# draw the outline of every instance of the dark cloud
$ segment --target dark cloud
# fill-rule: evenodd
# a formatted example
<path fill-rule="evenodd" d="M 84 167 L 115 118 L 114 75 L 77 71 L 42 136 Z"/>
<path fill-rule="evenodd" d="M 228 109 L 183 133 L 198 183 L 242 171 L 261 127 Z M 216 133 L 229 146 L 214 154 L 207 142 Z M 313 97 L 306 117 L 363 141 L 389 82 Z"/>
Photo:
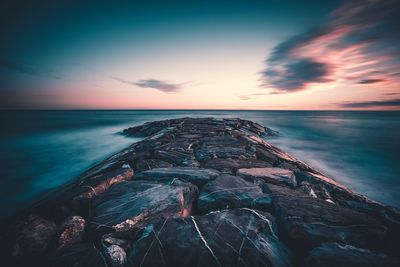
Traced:
<path fill-rule="evenodd" d="M 332 13 L 329 22 L 286 40 L 277 45 L 266 60 L 267 67 L 261 72 L 262 87 L 274 88 L 274 93 L 287 93 L 302 90 L 306 90 L 309 83 L 323 83 L 333 81 L 330 74 L 339 73 L 337 69 L 344 68 L 347 76 L 351 76 L 352 69 L 362 68 L 363 64 L 356 64 L 355 60 L 364 60 L 364 64 L 376 60 L 378 65 L 388 59 L 395 60 L 400 66 L 400 37 L 398 29 L 400 12 L 400 0 L 374 0 L 368 1 L 356 0 L 341 6 Z M 330 53 L 338 55 L 347 49 L 359 53 L 359 57 L 352 55 L 345 59 L 332 62 L 334 57 L 329 57 Z M 368 83 L 368 80 L 378 82 L 378 79 L 370 79 L 362 77 L 366 82 L 361 83 Z M 333 77 L 338 80 L 344 77 Z"/>
<path fill-rule="evenodd" d="M 279 89 L 275 93 L 279 93 L 292 92 L 302 90 L 307 83 L 312 82 L 326 82 L 326 77 L 329 72 L 329 66 L 325 63 L 313 61 L 312 59 L 302 59 L 300 58 L 295 61 L 283 65 L 284 71 L 283 73 L 272 69 L 267 69 L 262 73 L 265 79 L 268 79 L 269 83 L 273 86 Z"/>
<path fill-rule="evenodd" d="M 387 93 L 384 95 L 400 95 L 400 93 Z"/>
<path fill-rule="evenodd" d="M 357 83 L 362 84 L 371 84 L 383 82 L 388 80 L 382 79 L 365 79 L 360 81 Z"/>
<path fill-rule="evenodd" d="M 391 100 L 377 101 L 370 101 L 360 102 L 344 103 L 340 105 L 341 107 L 348 108 L 356 108 L 375 107 L 382 107 L 386 106 L 391 107 L 400 107 L 400 99 L 389 99 Z"/>
<path fill-rule="evenodd" d="M 165 81 L 154 79 L 144 79 L 136 81 L 129 81 L 114 77 L 112 77 L 113 79 L 121 82 L 124 83 L 136 86 L 143 88 L 151 88 L 159 90 L 166 93 L 175 93 L 181 90 L 188 82 L 182 83 L 172 83 Z"/>
<path fill-rule="evenodd" d="M 37 67 L 33 67 L 33 66 L 21 63 L 17 63 L 2 59 L 0 59 L 0 67 L 3 68 L 7 69 L 20 73 L 33 76 L 43 76 L 55 79 L 60 79 L 60 76 L 56 75 L 55 71 L 51 70 L 42 69 Z"/>

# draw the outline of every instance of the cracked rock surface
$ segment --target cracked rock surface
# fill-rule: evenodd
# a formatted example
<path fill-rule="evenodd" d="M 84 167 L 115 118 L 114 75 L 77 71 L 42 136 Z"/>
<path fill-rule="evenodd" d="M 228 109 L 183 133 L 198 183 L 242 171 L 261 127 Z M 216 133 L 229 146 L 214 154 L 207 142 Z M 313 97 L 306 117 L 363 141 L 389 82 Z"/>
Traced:
<path fill-rule="evenodd" d="M 397 208 L 385 206 L 347 188 L 310 166 L 269 143 L 268 138 L 278 133 L 252 121 L 238 119 L 182 118 L 151 122 L 125 129 L 122 135 L 143 137 L 142 141 L 135 143 L 101 162 L 22 212 L 1 222 L 0 243 L 4 266 L 245 266 L 399 266 L 400 213 Z"/>

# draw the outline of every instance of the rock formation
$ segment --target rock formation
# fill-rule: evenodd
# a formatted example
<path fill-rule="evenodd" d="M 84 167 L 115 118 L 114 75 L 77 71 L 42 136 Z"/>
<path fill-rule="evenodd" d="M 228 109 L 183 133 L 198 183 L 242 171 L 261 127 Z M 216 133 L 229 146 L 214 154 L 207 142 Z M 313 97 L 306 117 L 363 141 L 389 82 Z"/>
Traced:
<path fill-rule="evenodd" d="M 308 165 L 267 142 L 268 138 L 278 133 L 254 122 L 240 119 L 182 118 L 147 123 L 124 130 L 123 135 L 144 137 L 142 141 L 135 143 L 93 167 L 77 178 L 49 193 L 44 199 L 1 223 L 1 249 L 3 266 L 248 266 L 399 266 L 400 213 L 397 209 L 380 204 L 352 191 Z"/>

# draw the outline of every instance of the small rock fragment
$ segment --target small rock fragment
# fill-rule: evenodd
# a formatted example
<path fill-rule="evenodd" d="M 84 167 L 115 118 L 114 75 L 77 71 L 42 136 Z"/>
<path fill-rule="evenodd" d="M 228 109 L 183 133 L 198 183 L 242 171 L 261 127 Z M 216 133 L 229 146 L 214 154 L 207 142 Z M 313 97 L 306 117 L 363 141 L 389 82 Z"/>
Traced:
<path fill-rule="evenodd" d="M 80 216 L 73 216 L 66 219 L 62 226 L 63 230 L 59 238 L 59 249 L 63 249 L 71 245 L 79 242 L 82 241 L 83 236 L 85 228 L 85 220 Z"/>
<path fill-rule="evenodd" d="M 278 168 L 248 168 L 246 169 L 244 168 L 237 171 L 237 175 L 246 179 L 253 181 L 257 179 L 261 179 L 267 183 L 282 184 L 286 184 L 295 188 L 297 184 L 295 176 L 293 172 L 289 170 Z"/>
<path fill-rule="evenodd" d="M 110 245 L 104 252 L 105 257 L 106 255 L 107 260 L 112 267 L 123 266 L 126 262 L 126 252 L 122 248 L 117 245 Z"/>

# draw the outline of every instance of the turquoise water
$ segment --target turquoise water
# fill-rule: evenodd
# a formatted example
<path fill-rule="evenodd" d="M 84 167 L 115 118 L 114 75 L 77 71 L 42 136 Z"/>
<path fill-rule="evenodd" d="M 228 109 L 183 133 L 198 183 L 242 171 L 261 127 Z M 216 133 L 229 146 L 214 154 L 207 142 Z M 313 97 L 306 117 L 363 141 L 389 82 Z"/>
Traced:
<path fill-rule="evenodd" d="M 247 111 L 145 110 L 138 111 L 122 110 L 114 111 L 1 111 L 0 156 L 1 167 L 0 192 L 0 216 L 7 216 L 27 205 L 36 197 L 46 190 L 59 186 L 78 175 L 86 169 L 110 155 L 139 140 L 122 136 L 119 132 L 128 127 L 148 121 L 189 116 L 196 117 L 238 117 L 255 121 L 280 132 L 279 136 L 268 140 L 274 144 L 354 190 L 383 203 L 400 207 L 400 112 L 310 111 Z"/>

